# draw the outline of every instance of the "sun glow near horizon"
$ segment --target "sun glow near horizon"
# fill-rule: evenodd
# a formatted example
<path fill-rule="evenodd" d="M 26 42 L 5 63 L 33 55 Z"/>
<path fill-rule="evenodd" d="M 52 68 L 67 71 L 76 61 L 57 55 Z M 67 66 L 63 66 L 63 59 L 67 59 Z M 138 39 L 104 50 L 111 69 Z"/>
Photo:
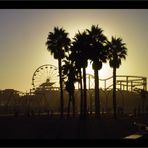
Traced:
<path fill-rule="evenodd" d="M 99 79 L 105 79 L 112 76 L 112 68 L 109 66 L 108 61 L 107 63 L 103 63 L 102 66 L 101 70 L 99 70 Z M 89 60 L 88 65 L 86 69 L 86 73 L 89 74 L 94 75 L 94 70 L 92 68 L 92 62 L 91 64 Z"/>
<path fill-rule="evenodd" d="M 99 88 L 103 88 L 104 90 L 105 86 L 104 82 L 106 82 L 104 80 L 110 77 L 112 77 L 112 68 L 110 68 L 108 61 L 107 63 L 103 63 L 102 66 L 101 70 L 98 71 L 98 75 L 100 80 L 99 83 Z M 90 87 L 93 88 L 94 88 L 94 70 L 92 68 L 92 62 L 91 64 L 89 60 L 88 63 L 88 65 L 86 69 L 86 71 L 87 75 L 92 75 L 92 77 L 90 77 L 91 85 L 90 83 L 91 86 Z M 89 78 L 87 76 L 87 88 L 89 89 Z M 112 83 L 112 79 L 111 81 L 107 81 L 107 86 L 111 84 Z"/>

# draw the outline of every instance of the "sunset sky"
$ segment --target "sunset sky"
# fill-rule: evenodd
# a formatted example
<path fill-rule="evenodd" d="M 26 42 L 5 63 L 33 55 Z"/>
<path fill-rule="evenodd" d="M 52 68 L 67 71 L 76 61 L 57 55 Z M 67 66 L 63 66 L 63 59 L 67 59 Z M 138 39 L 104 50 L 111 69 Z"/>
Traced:
<path fill-rule="evenodd" d="M 128 75 L 132 75 L 143 76 L 148 77 L 148 10 L 142 9 L 75 9 L 33 9 L 35 10 L 27 9 L 19 9 L 17 10 L 13 9 L 9 10 L 5 9 L 1 9 L 0 12 L 0 89 L 12 88 L 17 90 L 24 91 L 29 91 L 30 88 L 32 88 L 31 82 L 34 71 L 40 66 L 46 64 L 52 64 L 58 67 L 57 62 L 53 58 L 47 50 L 45 44 L 49 32 L 52 31 L 55 26 L 63 27 L 69 33 L 69 37 L 73 38 L 74 34 L 78 32 L 78 30 L 82 31 L 88 28 L 88 29 L 93 25 L 99 25 L 104 31 L 104 33 L 110 41 L 111 36 L 121 37 L 126 44 L 128 49 L 128 55 L 126 60 L 122 62 L 122 64 L 119 70 L 117 70 L 117 74 Z M 112 69 L 105 64 L 100 72 L 100 78 L 106 78 L 112 75 Z M 92 72 L 90 69 L 88 72 Z"/>

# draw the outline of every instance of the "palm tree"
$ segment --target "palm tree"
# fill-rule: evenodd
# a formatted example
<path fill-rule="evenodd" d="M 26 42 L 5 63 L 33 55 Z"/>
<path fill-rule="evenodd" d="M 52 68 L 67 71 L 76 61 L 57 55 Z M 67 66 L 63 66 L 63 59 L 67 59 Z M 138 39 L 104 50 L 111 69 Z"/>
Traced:
<path fill-rule="evenodd" d="M 62 74 L 62 70 L 61 66 L 62 64 L 62 60 L 65 56 L 65 52 L 69 50 L 68 49 L 70 44 L 70 39 L 68 37 L 68 33 L 62 28 L 54 27 L 54 31 L 53 32 L 49 32 L 46 44 L 47 46 L 48 51 L 50 51 L 51 55 L 54 55 L 54 58 L 58 60 L 59 73 L 60 89 L 60 96 L 61 112 L 61 117 L 63 117 L 64 100 L 63 95 L 63 89 Z"/>
<path fill-rule="evenodd" d="M 77 70 L 77 75 L 78 73 L 77 78 L 79 84 L 80 82 L 80 90 L 81 94 L 80 99 L 80 117 L 82 117 L 84 111 L 82 110 L 84 110 L 83 107 L 83 99 L 84 101 L 83 97 L 84 99 L 83 93 L 82 78 L 81 67 L 82 69 L 81 59 L 82 57 L 79 51 L 78 49 L 77 51 L 77 45 L 76 40 L 74 43 L 73 41 L 73 46 L 71 46 L 71 50 L 72 48 L 70 56 L 72 61 L 73 61 L 75 65 L 75 69 Z"/>
<path fill-rule="evenodd" d="M 102 68 L 102 63 L 105 62 L 106 62 L 107 58 L 107 51 L 106 44 L 105 44 L 107 39 L 105 35 L 103 34 L 103 30 L 97 26 L 92 25 L 90 30 L 87 29 L 89 36 L 89 43 L 90 41 L 89 46 L 90 46 L 89 51 L 89 59 L 93 62 L 92 67 L 94 69 L 95 85 L 95 113 L 97 118 L 100 118 L 100 106 L 99 89 L 99 75 L 98 71 Z"/>
<path fill-rule="evenodd" d="M 111 42 L 109 42 L 108 40 L 107 45 L 109 49 L 109 57 L 108 55 L 110 67 L 113 68 L 113 105 L 114 115 L 114 119 L 118 118 L 117 117 L 116 110 L 116 69 L 120 67 L 121 63 L 122 58 L 123 59 L 126 59 L 127 51 L 126 45 L 121 38 L 112 37 Z"/>
<path fill-rule="evenodd" d="M 87 48 L 89 47 L 88 36 L 86 32 L 87 31 L 85 31 L 81 33 L 79 32 L 77 33 L 74 38 L 72 50 L 73 56 L 75 58 L 74 62 L 75 60 L 76 67 L 77 67 L 79 71 L 80 77 L 82 77 L 81 72 L 81 67 L 83 71 L 83 90 L 84 88 L 83 99 L 81 96 L 81 105 L 83 105 L 83 112 L 81 108 L 81 110 L 84 118 L 86 117 L 87 107 L 87 98 L 86 81 L 86 68 L 88 63 L 87 59 L 88 61 L 88 53 Z"/>
<path fill-rule="evenodd" d="M 76 68 L 75 69 L 74 61 L 72 61 L 70 57 L 72 56 L 69 55 L 64 62 L 65 64 L 63 66 L 62 73 L 64 77 L 65 81 L 65 86 L 67 87 L 65 87 L 69 94 L 68 110 L 68 115 L 69 117 L 70 108 L 70 104 L 72 101 L 73 109 L 73 118 L 75 115 L 75 102 L 74 93 L 75 87 L 74 85 L 76 81 L 77 83 L 77 78 L 78 72 Z"/>

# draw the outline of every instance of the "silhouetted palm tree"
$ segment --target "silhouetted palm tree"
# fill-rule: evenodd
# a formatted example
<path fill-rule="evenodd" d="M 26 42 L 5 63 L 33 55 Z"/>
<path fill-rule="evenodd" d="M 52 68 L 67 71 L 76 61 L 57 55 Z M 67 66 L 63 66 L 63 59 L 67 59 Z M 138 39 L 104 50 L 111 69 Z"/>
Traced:
<path fill-rule="evenodd" d="M 66 87 L 65 87 L 69 94 L 68 109 L 68 115 L 69 117 L 70 108 L 70 104 L 72 101 L 73 109 L 73 118 L 75 115 L 75 103 L 74 92 L 75 88 L 74 84 L 76 83 L 78 79 L 77 78 L 78 72 L 76 68 L 75 69 L 74 60 L 73 62 L 70 58 L 71 56 L 69 55 L 64 62 L 65 64 L 63 66 L 63 71 L 62 73 L 65 80 L 65 83 Z"/>
<path fill-rule="evenodd" d="M 64 100 L 63 95 L 63 89 L 62 74 L 62 70 L 61 66 L 62 64 L 62 60 L 65 56 L 65 52 L 69 50 L 68 49 L 70 44 L 70 39 L 68 37 L 68 33 L 62 28 L 54 27 L 54 31 L 53 32 L 49 32 L 46 44 L 47 46 L 48 52 L 49 50 L 51 54 L 53 54 L 55 59 L 58 59 L 59 74 L 60 84 L 60 93 L 61 113 L 61 117 L 63 117 Z"/>
<path fill-rule="evenodd" d="M 89 36 L 89 43 L 90 41 L 89 46 L 90 46 L 89 51 L 89 59 L 93 62 L 92 67 L 94 69 L 95 85 L 95 113 L 97 118 L 100 118 L 100 106 L 99 89 L 99 72 L 98 72 L 102 67 L 102 63 L 107 61 L 107 48 L 105 42 L 106 44 L 106 39 L 107 39 L 105 35 L 103 34 L 103 30 L 97 26 L 93 25 L 92 25 L 90 30 L 87 29 Z"/>
<path fill-rule="evenodd" d="M 107 45 L 109 49 L 109 57 L 108 55 L 110 67 L 114 68 L 113 69 L 113 105 L 114 115 L 114 119 L 118 118 L 117 117 L 116 110 L 116 69 L 120 67 L 121 63 L 122 58 L 123 59 L 126 59 L 127 51 L 127 49 L 125 45 L 126 45 L 121 38 L 112 37 L 111 42 L 109 42 L 108 40 Z"/>
<path fill-rule="evenodd" d="M 80 102 L 83 103 L 81 102 L 85 103 L 83 105 L 83 110 L 84 108 L 83 112 L 81 108 L 82 113 L 84 118 L 86 117 L 87 107 L 87 98 L 86 83 L 86 69 L 88 62 L 88 55 L 89 57 L 87 49 L 89 47 L 88 36 L 86 32 L 87 31 L 85 31 L 81 33 L 79 32 L 77 33 L 74 38 L 73 45 L 72 49 L 73 57 L 75 57 L 76 66 L 78 69 L 80 74 L 80 78 L 82 76 L 81 73 L 81 67 L 83 71 L 83 85 L 84 91 L 83 98 L 80 99 L 85 99 Z"/>
<path fill-rule="evenodd" d="M 80 82 L 80 90 L 81 94 L 80 99 L 80 114 L 81 118 L 84 111 L 83 106 L 83 101 L 84 103 L 83 99 L 84 101 L 83 97 L 84 99 L 83 93 L 82 78 L 81 68 L 82 68 L 81 60 L 82 56 L 81 57 L 80 51 L 79 51 L 76 49 L 74 48 L 77 48 L 76 42 L 73 42 L 74 46 L 71 46 L 71 50 L 72 48 L 71 52 L 70 57 L 73 62 L 74 62 L 76 70 L 77 70 L 77 75 L 78 73 L 77 78 L 79 84 Z"/>

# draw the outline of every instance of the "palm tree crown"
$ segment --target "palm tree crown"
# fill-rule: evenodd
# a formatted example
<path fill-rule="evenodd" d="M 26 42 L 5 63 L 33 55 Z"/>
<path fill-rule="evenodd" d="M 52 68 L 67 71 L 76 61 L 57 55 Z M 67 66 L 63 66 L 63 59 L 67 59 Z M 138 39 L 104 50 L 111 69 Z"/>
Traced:
<path fill-rule="evenodd" d="M 65 54 L 65 52 L 67 52 L 69 48 L 70 44 L 70 39 L 68 37 L 68 32 L 67 34 L 63 28 L 61 28 L 55 27 L 54 30 L 54 32 L 49 32 L 49 33 L 46 44 L 47 45 L 47 49 L 52 53 L 50 54 L 53 54 L 55 59 L 58 59 L 60 57 L 61 59 L 64 58 Z"/>
<path fill-rule="evenodd" d="M 75 61 L 77 66 L 82 68 L 83 67 L 87 68 L 85 67 L 87 67 L 87 62 L 89 54 L 88 56 L 88 50 L 87 50 L 89 47 L 89 39 L 86 31 L 85 31 L 81 33 L 79 32 L 75 35 L 74 40 L 72 44 L 72 55 L 70 55 L 74 58 L 74 62 Z"/>
<path fill-rule="evenodd" d="M 109 54 L 108 59 L 109 57 L 109 63 L 112 68 L 114 67 L 119 68 L 121 64 L 121 59 L 126 59 L 127 51 L 126 45 L 121 38 L 112 37 L 111 42 L 108 42 Z"/>
<path fill-rule="evenodd" d="M 106 46 L 106 42 L 107 38 L 106 37 L 103 33 L 103 30 L 97 26 L 93 25 L 92 24 L 91 30 L 89 30 L 87 29 L 89 37 L 89 48 L 90 46 L 89 51 L 90 49 L 89 54 L 89 58 L 92 62 L 93 60 L 93 70 L 94 68 L 100 70 L 102 67 L 102 62 L 106 62 L 107 60 L 108 51 Z"/>

